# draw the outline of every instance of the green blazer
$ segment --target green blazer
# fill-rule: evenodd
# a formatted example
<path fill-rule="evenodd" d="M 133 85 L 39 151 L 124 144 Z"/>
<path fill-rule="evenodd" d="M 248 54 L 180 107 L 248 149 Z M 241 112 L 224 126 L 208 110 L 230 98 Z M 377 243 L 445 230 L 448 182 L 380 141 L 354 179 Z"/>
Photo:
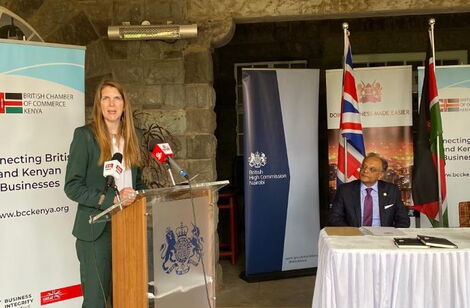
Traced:
<path fill-rule="evenodd" d="M 98 214 L 112 205 L 114 197 L 114 192 L 110 189 L 107 193 L 105 200 L 101 206 L 98 205 L 98 201 L 105 185 L 105 179 L 103 176 L 103 165 L 98 165 L 100 150 L 98 144 L 95 139 L 91 126 L 88 125 L 75 129 L 74 136 L 70 148 L 66 171 L 64 191 L 71 200 L 78 202 L 77 212 L 72 234 L 77 238 L 86 241 L 94 241 L 101 235 L 107 223 L 97 223 L 92 226 L 89 222 L 89 217 Z M 137 190 L 144 189 L 144 185 L 141 178 L 141 168 L 132 168 L 132 180 L 133 188 Z M 140 141 L 142 136 L 140 131 L 136 130 Z"/>

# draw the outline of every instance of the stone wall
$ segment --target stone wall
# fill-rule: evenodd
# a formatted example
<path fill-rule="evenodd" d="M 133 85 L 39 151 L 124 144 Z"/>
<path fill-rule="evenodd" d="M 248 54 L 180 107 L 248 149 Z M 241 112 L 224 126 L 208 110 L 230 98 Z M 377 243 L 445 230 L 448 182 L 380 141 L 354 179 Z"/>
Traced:
<path fill-rule="evenodd" d="M 215 93 L 212 86 L 213 81 L 211 47 L 209 31 L 205 31 L 197 39 L 176 41 L 170 43 L 158 41 L 111 41 L 107 39 L 107 25 L 117 25 L 126 20 L 136 25 L 146 19 L 155 24 L 163 24 L 170 20 L 176 23 L 188 23 L 186 5 L 186 1 L 110 0 L 20 0 L 16 1 L 2 0 L 0 5 L 12 11 L 27 21 L 41 36 L 46 42 L 86 46 L 86 115 L 89 119 L 95 88 L 102 79 L 113 78 L 122 83 L 129 92 L 135 110 L 142 111 L 149 114 L 144 120 L 148 123 L 157 123 L 169 130 L 176 140 L 175 148 L 176 158 L 192 175 L 199 174 L 198 181 L 212 181 L 216 179 L 215 157 L 216 141 L 214 136 L 215 124 Z"/>
<path fill-rule="evenodd" d="M 425 14 L 433 13 L 466 12 L 470 11 L 470 2 L 463 0 L 422 0 L 418 1 L 402 0 L 384 0 L 380 1 L 358 0 L 264 0 L 253 1 L 249 0 L 187 0 L 188 16 L 193 20 L 200 22 L 210 20 L 231 18 L 237 23 L 247 23 L 260 22 L 326 19 L 368 17 Z"/>

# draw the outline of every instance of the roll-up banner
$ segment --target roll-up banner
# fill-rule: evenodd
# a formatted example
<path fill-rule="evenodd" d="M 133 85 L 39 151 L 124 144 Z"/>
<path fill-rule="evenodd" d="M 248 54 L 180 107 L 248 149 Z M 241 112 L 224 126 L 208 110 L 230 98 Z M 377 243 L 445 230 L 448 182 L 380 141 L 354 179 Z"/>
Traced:
<path fill-rule="evenodd" d="M 245 141 L 244 154 L 246 253 L 246 276 L 251 275 L 303 269 L 316 267 L 318 254 L 317 245 L 319 224 L 318 147 L 318 96 L 319 70 L 305 69 L 246 69 L 242 71 L 245 115 Z"/>
<path fill-rule="evenodd" d="M 355 69 L 357 95 L 360 108 L 364 139 L 366 153 L 375 152 L 381 155 L 388 160 L 389 166 L 383 180 L 396 184 L 400 188 L 403 203 L 409 207 L 412 201 L 411 196 L 411 173 L 413 161 L 412 116 L 412 73 L 411 66 L 392 66 L 390 67 L 364 68 Z M 331 203 L 336 190 L 336 173 L 338 146 L 338 141 L 342 88 L 342 70 L 326 70 L 327 98 L 329 157 L 329 199 Z"/>
<path fill-rule="evenodd" d="M 78 262 L 75 252 L 75 241 L 71 233 L 77 205 L 67 198 L 63 190 L 68 151 L 74 128 L 84 124 L 84 61 L 85 51 L 83 47 L 0 40 L 0 127 L 1 144 L 0 153 L 0 307 L 38 307 L 54 303 L 53 307 L 80 307 L 82 302 Z"/>
<path fill-rule="evenodd" d="M 469 121 L 470 113 L 470 66 L 444 66 L 436 67 L 436 77 L 438 89 L 443 131 L 443 136 L 446 165 L 447 195 L 449 227 L 470 226 L 470 177 L 470 131 L 464 124 Z M 421 97 L 421 91 L 424 74 L 424 70 L 421 66 L 418 70 L 419 97 Z M 421 215 L 421 225 L 425 227 L 432 226 L 425 215 Z"/>

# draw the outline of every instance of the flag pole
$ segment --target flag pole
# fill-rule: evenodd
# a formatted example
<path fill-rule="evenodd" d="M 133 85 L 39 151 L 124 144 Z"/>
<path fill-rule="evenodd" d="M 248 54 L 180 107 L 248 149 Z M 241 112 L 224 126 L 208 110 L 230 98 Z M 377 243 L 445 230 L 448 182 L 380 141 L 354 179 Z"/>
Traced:
<path fill-rule="evenodd" d="M 346 40 L 349 35 L 349 33 L 348 29 L 349 25 L 347 22 L 343 22 L 342 26 L 344 34 L 344 42 L 343 63 L 343 83 L 341 107 L 343 105 L 344 93 L 344 84 L 346 65 L 346 59 L 345 55 L 347 54 L 347 50 L 346 49 L 348 48 L 349 44 L 347 44 Z M 346 137 L 342 136 L 343 140 L 343 146 L 344 152 L 343 150 L 344 160 L 344 183 L 348 183 L 348 163 L 347 158 L 348 148 L 348 143 Z"/>
<path fill-rule="evenodd" d="M 436 160 L 437 166 L 438 191 L 439 213 L 439 226 L 443 228 L 443 220 L 442 205 L 443 201 L 442 198 L 441 175 L 440 148 L 440 137 L 438 133 L 436 136 Z M 429 22 L 429 33 L 431 44 L 433 64 L 434 76 L 436 76 L 435 72 L 436 70 L 435 45 L 434 47 L 434 29 L 435 19 L 430 17 Z"/>

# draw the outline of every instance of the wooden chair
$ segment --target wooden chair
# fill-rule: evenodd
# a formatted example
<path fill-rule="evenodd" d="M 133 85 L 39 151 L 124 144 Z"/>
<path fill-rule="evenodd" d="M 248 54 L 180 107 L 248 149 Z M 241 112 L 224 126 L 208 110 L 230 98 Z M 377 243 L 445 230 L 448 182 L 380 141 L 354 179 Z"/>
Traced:
<path fill-rule="evenodd" d="M 229 217 L 229 237 L 228 242 L 224 242 L 220 241 L 219 244 L 220 251 L 219 254 L 220 257 L 230 257 L 231 261 L 231 264 L 235 264 L 237 259 L 238 250 L 237 243 L 238 239 L 237 220 L 237 204 L 236 197 L 235 193 L 229 192 L 219 194 L 218 204 L 219 212 L 219 218 L 222 211 L 228 211 Z"/>

